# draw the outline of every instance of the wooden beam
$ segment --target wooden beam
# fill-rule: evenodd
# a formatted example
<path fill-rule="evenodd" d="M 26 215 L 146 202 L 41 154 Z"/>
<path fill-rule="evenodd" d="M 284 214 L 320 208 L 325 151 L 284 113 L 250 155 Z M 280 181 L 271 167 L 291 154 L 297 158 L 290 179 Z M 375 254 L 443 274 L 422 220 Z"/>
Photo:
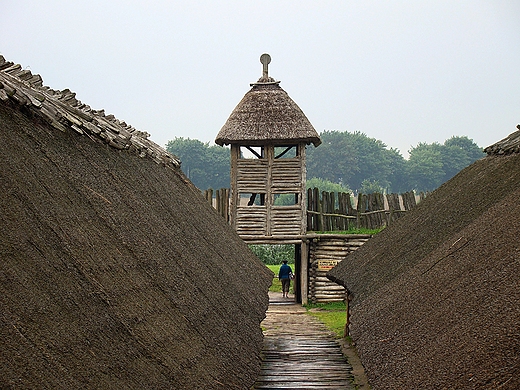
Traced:
<path fill-rule="evenodd" d="M 302 299 L 302 305 L 308 304 L 308 292 L 309 288 L 308 285 L 308 241 L 304 239 L 301 244 L 301 267 L 300 284 L 300 288 Z"/>

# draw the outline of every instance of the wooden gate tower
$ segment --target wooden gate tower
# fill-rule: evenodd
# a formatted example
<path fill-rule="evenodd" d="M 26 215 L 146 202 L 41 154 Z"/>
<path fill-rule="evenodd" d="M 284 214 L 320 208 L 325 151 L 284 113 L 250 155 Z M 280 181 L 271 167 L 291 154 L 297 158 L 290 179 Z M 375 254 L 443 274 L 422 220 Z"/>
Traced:
<path fill-rule="evenodd" d="M 230 145 L 231 155 L 231 188 L 230 211 L 231 223 L 242 239 L 251 244 L 295 244 L 297 256 L 296 261 L 296 273 L 299 280 L 297 299 L 303 303 L 307 302 L 308 281 L 307 276 L 307 260 L 308 252 L 306 234 L 307 225 L 306 210 L 306 173 L 305 154 L 306 146 L 312 143 L 317 147 L 321 142 L 319 136 L 303 112 L 273 78 L 268 76 L 268 65 L 272 58 L 267 54 L 262 54 L 260 61 L 264 67 L 262 76 L 245 95 L 233 111 L 214 141 L 220 145 Z"/>

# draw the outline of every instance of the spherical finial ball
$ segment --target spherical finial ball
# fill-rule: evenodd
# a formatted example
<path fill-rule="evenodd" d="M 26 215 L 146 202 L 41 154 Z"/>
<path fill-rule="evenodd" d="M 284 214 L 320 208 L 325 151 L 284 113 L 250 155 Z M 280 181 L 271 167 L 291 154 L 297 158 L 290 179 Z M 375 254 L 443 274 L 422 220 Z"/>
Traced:
<path fill-rule="evenodd" d="M 271 62 L 271 58 L 269 54 L 265 53 L 260 56 L 260 62 L 264 65 L 266 65 L 270 63 Z"/>

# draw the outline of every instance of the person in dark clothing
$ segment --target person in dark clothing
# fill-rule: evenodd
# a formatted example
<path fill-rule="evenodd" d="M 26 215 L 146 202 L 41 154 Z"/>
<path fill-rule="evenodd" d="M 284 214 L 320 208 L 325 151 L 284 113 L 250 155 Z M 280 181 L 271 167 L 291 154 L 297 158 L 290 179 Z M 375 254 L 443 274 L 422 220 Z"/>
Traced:
<path fill-rule="evenodd" d="M 283 297 L 288 297 L 289 290 L 290 286 L 290 281 L 293 275 L 293 273 L 291 267 L 287 264 L 287 260 L 284 260 L 282 265 L 280 268 L 278 277 L 279 279 L 282 283 L 282 289 Z"/>

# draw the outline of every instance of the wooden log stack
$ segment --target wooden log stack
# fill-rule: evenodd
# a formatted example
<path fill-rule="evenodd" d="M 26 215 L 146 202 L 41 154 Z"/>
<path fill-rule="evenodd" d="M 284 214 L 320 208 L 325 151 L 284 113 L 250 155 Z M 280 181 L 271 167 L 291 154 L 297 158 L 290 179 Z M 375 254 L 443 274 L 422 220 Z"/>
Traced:
<path fill-rule="evenodd" d="M 326 276 L 327 272 L 352 252 L 356 250 L 372 237 L 371 235 L 357 234 L 315 234 L 307 236 L 310 238 L 309 253 L 309 290 L 308 292 L 309 302 L 314 303 L 340 302 L 346 299 L 346 292 L 345 288 L 329 280 Z"/>

